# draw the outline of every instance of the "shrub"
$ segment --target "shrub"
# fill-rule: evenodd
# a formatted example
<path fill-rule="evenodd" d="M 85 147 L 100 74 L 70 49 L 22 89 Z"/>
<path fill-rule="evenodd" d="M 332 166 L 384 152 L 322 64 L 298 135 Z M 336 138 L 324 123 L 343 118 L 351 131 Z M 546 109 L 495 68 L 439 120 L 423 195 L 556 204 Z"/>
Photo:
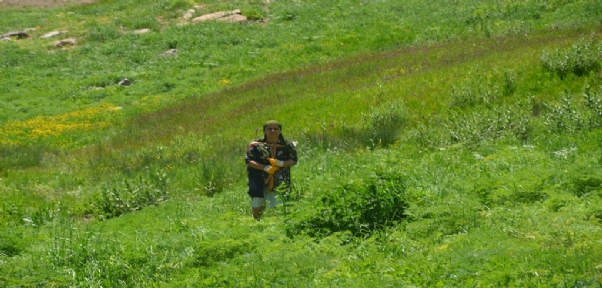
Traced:
<path fill-rule="evenodd" d="M 593 191 L 597 191 L 602 190 L 602 176 L 586 174 L 579 177 L 574 178 L 571 182 L 572 186 L 572 190 L 575 195 L 580 197 L 584 195 Z"/>
<path fill-rule="evenodd" d="M 600 43 L 596 45 L 590 40 L 581 40 L 571 45 L 573 46 L 563 49 L 558 48 L 551 50 L 545 50 L 540 57 L 543 67 L 547 70 L 563 78 L 572 73 L 578 76 L 583 76 L 588 74 L 592 71 L 598 70 L 600 65 L 600 53 L 599 49 Z"/>
<path fill-rule="evenodd" d="M 178 0 L 176 1 L 164 1 L 162 5 L 164 9 L 171 11 L 176 11 L 183 10 L 189 8 L 191 4 L 187 1 L 183 0 Z"/>
<path fill-rule="evenodd" d="M 563 208 L 572 204 L 576 201 L 574 197 L 570 195 L 564 194 L 562 195 L 553 196 L 543 202 L 544 207 L 545 207 L 550 211 L 554 212 L 558 212 Z"/>
<path fill-rule="evenodd" d="M 546 111 L 544 123 L 550 132 L 554 132 L 558 133 L 565 132 L 572 132 L 598 128 L 602 126 L 602 94 L 593 90 L 588 85 L 584 89 L 582 100 L 565 92 L 561 97 L 560 102 L 556 103 L 544 104 Z"/>
<path fill-rule="evenodd" d="M 132 183 L 126 179 L 123 186 L 103 189 L 99 195 L 93 199 L 90 205 L 94 213 L 102 220 L 120 216 L 120 215 L 141 209 L 147 206 L 154 205 L 167 200 L 167 185 L 169 181 L 164 174 L 155 173 L 146 178 L 140 176 L 137 183 Z"/>
<path fill-rule="evenodd" d="M 583 94 L 584 100 L 584 104 L 587 108 L 589 113 L 586 117 L 589 128 L 597 128 L 602 127 L 602 96 L 600 92 L 593 91 L 588 85 L 584 90 Z"/>
<path fill-rule="evenodd" d="M 362 115 L 363 131 L 361 139 L 366 146 L 387 146 L 393 144 L 397 138 L 399 133 L 403 127 L 407 120 L 406 117 L 405 107 L 401 100 L 394 100 L 392 101 L 388 101 L 372 108 L 370 112 Z"/>
<path fill-rule="evenodd" d="M 366 237 L 386 227 L 391 226 L 405 217 L 405 210 L 407 206 L 405 199 L 406 182 L 399 176 L 393 175 L 379 174 L 375 177 L 362 181 L 355 181 L 341 186 L 337 189 L 319 197 L 310 205 L 304 204 L 303 209 L 299 209 L 293 212 L 292 219 L 286 223 L 289 234 L 305 233 L 313 237 L 322 238 L 336 232 L 350 231 L 355 237 Z"/>
<path fill-rule="evenodd" d="M 515 139 L 522 141 L 528 140 L 532 129 L 530 123 L 530 113 L 527 106 L 520 102 L 513 105 L 496 106 L 493 110 L 480 110 L 470 113 L 454 113 L 450 115 L 449 119 L 445 121 L 444 126 L 448 129 L 450 137 L 451 144 L 459 143 L 466 144 L 470 146 L 478 146 L 481 142 L 491 140 L 500 140 L 504 139 L 508 140 Z"/>
<path fill-rule="evenodd" d="M 259 8 L 253 7 L 251 8 L 243 9 L 242 14 L 246 16 L 248 20 L 253 21 L 260 21 L 267 17 L 263 13 Z"/>
<path fill-rule="evenodd" d="M 6 233 L 6 235 L 3 231 L 0 235 L 0 257 L 3 256 L 13 257 L 19 255 L 25 250 L 28 245 L 27 240 L 23 237 L 22 233 Z"/>
<path fill-rule="evenodd" d="M 409 132 L 410 141 L 417 143 L 419 147 L 427 148 L 432 149 L 440 146 L 447 141 L 447 135 L 442 129 L 438 129 L 440 126 L 440 122 L 429 119 L 425 122 L 418 122 L 417 127 Z"/>
<path fill-rule="evenodd" d="M 465 81 L 453 86 L 451 90 L 451 96 L 450 107 L 455 108 L 462 108 L 473 107 L 483 105 L 490 107 L 493 101 L 495 101 L 499 94 L 499 87 L 489 79 L 492 75 L 478 67 L 476 67 L 471 73 L 469 80 Z M 515 81 L 516 76 L 510 72 L 506 72 L 504 75 L 504 93 L 510 94 L 514 92 L 515 88 Z"/>

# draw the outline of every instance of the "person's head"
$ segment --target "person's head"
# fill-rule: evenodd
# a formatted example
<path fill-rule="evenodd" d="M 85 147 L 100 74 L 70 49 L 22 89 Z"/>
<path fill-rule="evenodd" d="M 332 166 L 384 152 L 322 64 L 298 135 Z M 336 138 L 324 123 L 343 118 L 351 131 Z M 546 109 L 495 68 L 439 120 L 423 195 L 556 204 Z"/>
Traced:
<path fill-rule="evenodd" d="M 282 125 L 281 123 L 275 120 L 269 120 L 263 124 L 263 131 L 267 139 L 271 139 L 274 140 L 279 139 L 281 135 Z"/>

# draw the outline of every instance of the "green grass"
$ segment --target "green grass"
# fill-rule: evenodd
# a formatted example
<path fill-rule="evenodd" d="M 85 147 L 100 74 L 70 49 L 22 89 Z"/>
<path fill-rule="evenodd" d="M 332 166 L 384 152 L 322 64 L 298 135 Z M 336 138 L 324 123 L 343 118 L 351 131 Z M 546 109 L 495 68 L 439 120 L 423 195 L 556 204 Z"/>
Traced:
<path fill-rule="evenodd" d="M 523 4 L 513 4 L 492 2 L 476 5 L 469 1 L 457 1 L 441 10 L 439 3 L 426 4 L 418 2 L 390 3 L 386 2 L 370 3 L 340 1 L 299 3 L 283 1 L 269 4 L 269 24 L 253 23 L 242 25 L 218 23 L 178 26 L 183 20 L 180 16 L 193 5 L 184 1 L 169 2 L 115 1 L 101 4 L 43 10 L 6 10 L 0 26 L 7 31 L 38 27 L 29 39 L 2 44 L 3 89 L 0 93 L 3 104 L 1 120 L 30 118 L 37 115 L 55 115 L 103 102 L 109 102 L 119 106 L 134 106 L 146 96 L 159 93 L 189 98 L 221 90 L 225 79 L 227 86 L 237 85 L 274 73 L 309 64 L 324 63 L 352 54 L 381 51 L 397 47 L 405 47 L 479 37 L 491 37 L 561 27 L 577 26 L 581 24 L 596 24 L 599 5 L 594 1 L 580 4 L 565 2 L 543 5 L 528 1 Z M 47 46 L 52 41 L 37 37 L 54 30 L 68 30 L 66 37 L 76 37 L 78 41 L 77 49 L 58 50 Z M 236 8 L 266 9 L 259 1 L 216 3 L 205 4 L 199 13 Z M 179 51 L 178 58 L 160 59 L 155 55 L 176 47 Z M 123 78 L 131 79 L 135 84 L 125 89 L 117 89 L 116 83 Z M 149 27 L 153 32 L 143 35 L 133 35 L 132 30 Z M 478 18 L 484 18 L 490 27 L 485 34 Z M 106 88 L 99 92 L 95 87 Z M 516 25 L 524 26 L 517 31 Z"/>
<path fill-rule="evenodd" d="M 601 109 L 602 97 L 600 4 L 595 1 L 526 1 L 520 2 L 474 1 L 327 1 L 276 1 L 267 5 L 259 1 L 206 1 L 198 14 L 236 8 L 266 21 L 239 25 L 220 23 L 182 25 L 181 15 L 194 4 L 184 1 L 102 1 L 93 5 L 47 9 L 4 10 L 0 25 L 6 31 L 39 26 L 30 39 L 0 43 L 0 111 L 0 287 L 114 287 L 360 287 L 375 286 L 462 287 L 466 286 L 593 287 L 601 286 L 602 182 Z M 269 118 L 281 120 L 285 137 L 299 142 L 299 164 L 293 168 L 294 188 L 282 206 L 269 210 L 261 223 L 251 219 L 242 157 L 248 141 L 259 136 L 262 123 Z M 47 48 L 48 41 L 35 37 L 55 29 L 64 29 L 79 40 L 74 49 Z M 155 57 L 171 47 L 180 50 L 175 58 Z M 134 81 L 130 88 L 115 85 L 124 76 Z M 127 31 L 149 27 L 150 34 L 134 35 Z"/>

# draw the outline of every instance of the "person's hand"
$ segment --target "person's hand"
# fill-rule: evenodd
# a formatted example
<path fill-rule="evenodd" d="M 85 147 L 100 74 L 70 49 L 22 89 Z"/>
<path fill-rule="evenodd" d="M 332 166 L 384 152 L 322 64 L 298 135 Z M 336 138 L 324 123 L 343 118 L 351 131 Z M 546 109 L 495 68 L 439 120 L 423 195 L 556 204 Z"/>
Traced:
<path fill-rule="evenodd" d="M 272 175 L 277 171 L 279 170 L 279 167 L 270 165 L 266 165 L 263 170 L 267 173 Z"/>
<path fill-rule="evenodd" d="M 268 158 L 269 161 L 271 166 L 283 167 L 284 163 L 284 161 L 275 159 L 273 158 Z"/>

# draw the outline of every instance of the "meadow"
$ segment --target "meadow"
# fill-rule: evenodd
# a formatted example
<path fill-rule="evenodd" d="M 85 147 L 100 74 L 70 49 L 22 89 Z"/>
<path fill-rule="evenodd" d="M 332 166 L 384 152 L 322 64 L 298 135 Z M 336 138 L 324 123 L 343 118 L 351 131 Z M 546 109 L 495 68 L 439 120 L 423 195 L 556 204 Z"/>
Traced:
<path fill-rule="evenodd" d="M 518 1 L 393 1 L 389 0 L 277 1 L 202 1 L 107 0 L 88 5 L 55 7 L 0 8 L 0 34 L 32 27 L 29 38 L 0 42 L 0 287 L 556 287 L 601 287 L 602 278 L 602 2 L 590 0 Z M 299 164 L 293 168 L 293 190 L 279 195 L 284 202 L 258 222 L 251 218 L 243 157 L 248 143 L 261 135 L 261 124 L 270 118 L 282 121 L 284 136 L 298 142 Z M 195 24 L 181 16 L 194 6 L 195 15 L 239 8 L 250 20 L 246 23 L 203 22 Z M 78 40 L 73 47 L 56 48 L 40 36 L 59 29 Z M 157 57 L 167 49 L 178 49 L 175 57 Z M 132 86 L 117 85 L 124 77 L 132 80 Z M 144 35 L 132 32 L 145 27 L 152 30 Z"/>

